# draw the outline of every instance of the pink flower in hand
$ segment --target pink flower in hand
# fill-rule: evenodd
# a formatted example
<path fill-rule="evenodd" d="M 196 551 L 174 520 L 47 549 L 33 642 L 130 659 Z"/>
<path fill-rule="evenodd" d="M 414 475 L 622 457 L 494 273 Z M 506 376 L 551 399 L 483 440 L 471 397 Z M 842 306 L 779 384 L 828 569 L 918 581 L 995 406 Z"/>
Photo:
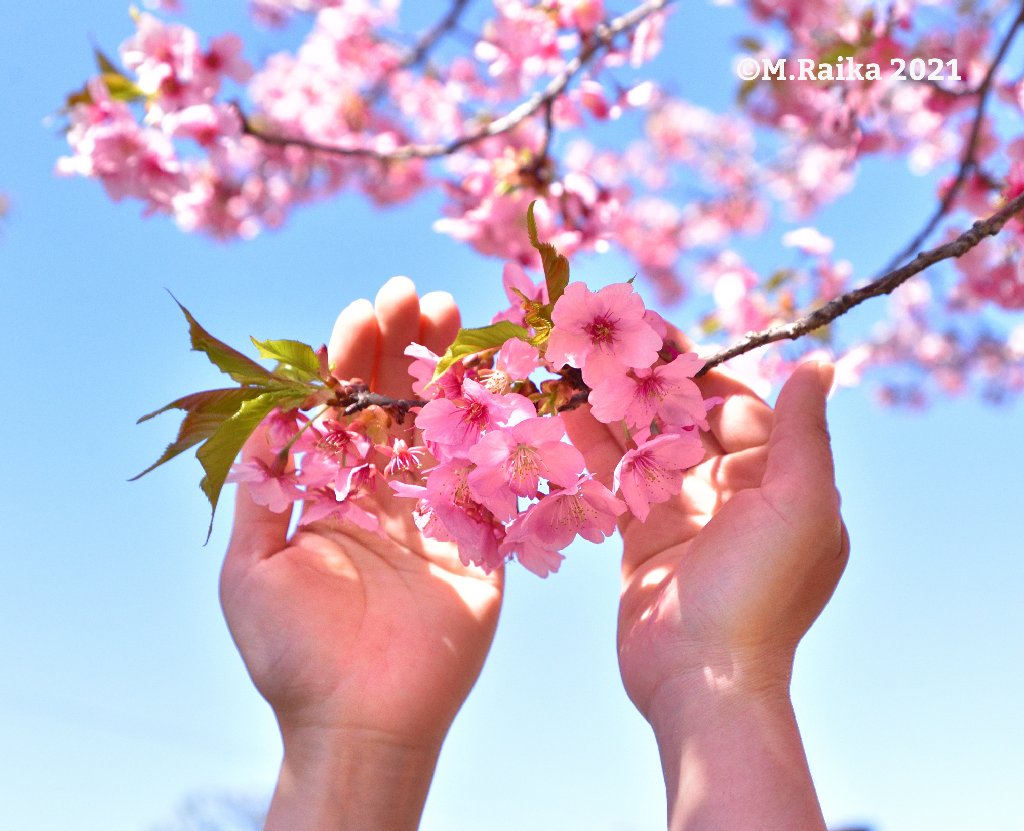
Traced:
<path fill-rule="evenodd" d="M 608 375 L 620 373 L 623 367 L 649 367 L 657 358 L 662 340 L 646 320 L 644 304 L 629 284 L 621 283 L 607 286 L 596 292 L 590 292 L 583 283 L 577 282 L 569 285 L 554 307 L 552 314 L 553 327 L 547 346 L 546 358 L 556 370 L 566 364 L 583 370 L 584 380 L 592 387 Z"/>
<path fill-rule="evenodd" d="M 464 565 L 476 565 L 489 572 L 501 565 L 506 560 L 499 547 L 505 530 L 486 509 L 471 499 L 467 478 L 471 465 L 464 461 L 453 461 L 435 467 L 428 474 L 425 487 L 393 480 L 388 483 L 398 496 L 418 499 L 413 515 L 414 521 L 424 536 L 443 541 L 454 541 L 458 548 L 460 559 Z"/>
<path fill-rule="evenodd" d="M 307 493 L 299 525 L 305 526 L 322 519 L 331 519 L 335 521 L 348 521 L 365 530 L 377 533 L 382 533 L 377 516 L 368 512 L 354 503 L 352 499 L 339 499 L 333 491 L 323 489 Z"/>
<path fill-rule="evenodd" d="M 489 432 L 474 446 L 469 449 L 468 456 L 477 466 L 467 477 L 472 495 L 499 518 L 507 520 L 517 513 L 517 497 L 533 497 L 537 495 L 539 482 L 542 478 L 562 487 L 574 487 L 585 466 L 582 454 L 574 447 L 561 441 L 565 434 L 564 426 L 559 416 L 529 418 L 509 427 Z"/>
<path fill-rule="evenodd" d="M 335 459 L 338 464 L 343 465 L 350 463 L 356 464 L 365 460 L 372 444 L 365 435 L 348 429 L 348 425 L 333 419 L 325 419 L 322 423 L 313 425 L 314 434 L 313 439 L 314 449 L 326 457 Z"/>
<path fill-rule="evenodd" d="M 524 532 L 551 550 L 559 550 L 565 547 L 578 535 L 592 542 L 600 542 L 614 532 L 616 517 L 626 510 L 626 505 L 618 499 L 601 483 L 589 476 L 580 477 L 575 488 L 556 491 L 544 497 L 527 511 L 522 521 Z"/>
<path fill-rule="evenodd" d="M 376 449 L 389 459 L 383 471 L 385 477 L 389 478 L 408 471 L 415 472 L 419 470 L 426 452 L 425 448 L 417 446 L 410 447 L 406 441 L 396 437 L 391 446 L 383 445 L 376 445 Z"/>
<path fill-rule="evenodd" d="M 468 450 L 477 442 L 484 431 L 536 416 L 536 411 L 529 399 L 514 393 L 499 395 L 489 391 L 477 381 L 467 378 L 463 381 L 461 397 L 456 399 L 435 399 L 427 403 L 416 417 L 416 425 L 422 432 L 425 440 L 436 445 L 440 452 L 434 454 L 440 458 L 466 457 Z"/>
<path fill-rule="evenodd" d="M 545 540 L 533 536 L 524 527 L 524 521 L 529 513 L 520 515 L 508 528 L 506 535 L 499 549 L 502 555 L 507 558 L 514 556 L 525 567 L 542 578 L 546 578 L 550 573 L 557 572 L 564 557 L 558 550 L 547 547 Z"/>
<path fill-rule="evenodd" d="M 621 493 L 629 509 L 641 522 L 645 521 L 649 513 L 650 504 L 664 502 L 679 492 L 682 479 L 682 471 L 699 463 L 704 458 L 704 449 L 696 430 L 689 433 L 676 433 L 660 435 L 627 452 L 619 463 L 614 473 L 614 489 Z"/>
<path fill-rule="evenodd" d="M 675 358 L 671 363 L 647 369 L 635 369 L 630 376 L 624 372 L 609 373 L 595 384 L 589 398 L 593 416 L 604 423 L 612 423 L 624 419 L 632 429 L 648 428 L 656 415 L 667 424 L 684 427 L 694 425 L 708 430 L 706 419 L 707 409 L 717 401 L 705 401 L 692 376 L 703 366 L 703 361 L 694 353 L 686 353 Z"/>
<path fill-rule="evenodd" d="M 291 471 L 277 473 L 264 461 L 258 459 L 237 463 L 233 466 L 227 478 L 227 482 L 245 483 L 250 497 L 255 503 L 268 507 L 272 512 L 281 513 L 290 510 L 294 501 L 304 499 L 305 493 L 299 488 L 295 473 Z"/>

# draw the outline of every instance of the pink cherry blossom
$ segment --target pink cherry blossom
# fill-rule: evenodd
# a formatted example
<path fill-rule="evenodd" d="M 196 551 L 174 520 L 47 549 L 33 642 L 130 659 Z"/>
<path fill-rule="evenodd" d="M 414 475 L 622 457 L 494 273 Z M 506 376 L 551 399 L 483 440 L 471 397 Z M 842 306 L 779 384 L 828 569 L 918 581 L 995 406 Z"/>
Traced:
<path fill-rule="evenodd" d="M 322 489 L 321 490 L 307 491 L 299 524 L 305 526 L 321 520 L 328 519 L 335 521 L 347 521 L 364 530 L 381 533 L 380 525 L 377 516 L 363 509 L 350 498 L 339 499 L 333 491 Z"/>
<path fill-rule="evenodd" d="M 542 578 L 546 578 L 550 573 L 557 572 L 564 558 L 559 550 L 548 547 L 543 539 L 535 536 L 525 529 L 524 522 L 529 513 L 519 515 L 516 520 L 509 525 L 505 537 L 500 546 L 499 552 L 506 558 L 514 557 L 519 563 Z"/>
<path fill-rule="evenodd" d="M 244 483 L 248 493 L 254 502 L 264 506 L 277 513 L 282 513 L 290 510 L 293 502 L 304 497 L 305 492 L 298 487 L 298 481 L 293 471 L 276 472 L 265 462 L 259 459 L 255 459 L 236 463 L 227 477 L 227 482 Z"/>
<path fill-rule="evenodd" d="M 470 447 L 476 443 L 484 431 L 535 416 L 537 412 L 529 399 L 514 393 L 499 395 L 491 392 L 478 382 L 470 378 L 463 380 L 461 397 L 454 399 L 439 398 L 428 402 L 416 417 L 416 426 L 422 430 L 424 439 L 439 448 L 444 458 L 465 457 Z"/>
<path fill-rule="evenodd" d="M 376 449 L 389 459 L 383 470 L 384 477 L 390 478 L 405 472 L 414 472 L 419 470 L 426 452 L 425 448 L 415 446 L 410 447 L 404 439 L 395 438 L 391 446 L 385 445 L 377 445 Z"/>
<path fill-rule="evenodd" d="M 314 424 L 311 428 L 314 432 L 312 438 L 314 448 L 321 454 L 335 458 L 340 465 L 357 464 L 365 459 L 371 447 L 371 443 L 365 435 L 356 431 L 348 429 L 348 426 L 334 419 L 326 419 L 319 424 Z"/>
<path fill-rule="evenodd" d="M 544 542 L 544 547 L 554 550 L 560 550 L 568 545 L 578 535 L 592 542 L 600 542 L 615 531 L 616 517 L 626 511 L 626 505 L 618 499 L 601 483 L 589 476 L 583 476 L 573 488 L 554 491 L 529 508 L 523 520 L 523 533 Z"/>
<path fill-rule="evenodd" d="M 630 374 L 611 374 L 600 380 L 593 389 L 589 399 L 594 417 L 605 424 L 625 420 L 631 428 L 649 427 L 655 417 L 661 418 L 665 423 L 682 426 L 695 425 L 707 430 L 706 416 L 708 405 L 692 378 L 703 365 L 703 361 L 694 353 L 684 353 L 669 363 L 647 369 L 636 369 Z"/>
<path fill-rule="evenodd" d="M 631 513 L 642 522 L 648 517 L 650 504 L 663 502 L 679 492 L 683 471 L 699 463 L 704 458 L 704 449 L 698 435 L 694 431 L 690 433 L 676 433 L 659 435 L 626 452 L 614 471 L 614 490 L 621 493 Z"/>
<path fill-rule="evenodd" d="M 516 512 L 517 497 L 536 497 L 541 478 L 562 487 L 574 486 L 585 465 L 582 455 L 576 448 L 562 441 L 565 436 L 565 429 L 560 417 L 531 417 L 508 427 L 488 432 L 468 453 L 469 459 L 478 466 L 468 475 L 468 483 L 475 498 L 502 520 L 510 519 Z"/>
<path fill-rule="evenodd" d="M 393 481 L 389 484 L 401 496 L 421 495 L 423 503 L 420 509 L 424 529 L 435 524 L 443 529 L 443 535 L 456 543 L 462 564 L 479 566 L 488 572 L 500 566 L 504 560 L 499 548 L 505 529 L 488 510 L 473 500 L 467 480 L 472 466 L 464 461 L 454 461 L 437 466 L 428 473 L 424 490 Z"/>
<path fill-rule="evenodd" d="M 605 377 L 622 371 L 627 367 L 649 367 L 656 359 L 663 342 L 644 318 L 645 310 L 643 302 L 630 285 L 623 283 L 609 285 L 593 293 L 581 282 L 570 284 L 555 305 L 552 314 L 553 327 L 547 346 L 546 358 L 555 369 L 567 364 L 583 370 L 584 380 L 592 386 Z"/>

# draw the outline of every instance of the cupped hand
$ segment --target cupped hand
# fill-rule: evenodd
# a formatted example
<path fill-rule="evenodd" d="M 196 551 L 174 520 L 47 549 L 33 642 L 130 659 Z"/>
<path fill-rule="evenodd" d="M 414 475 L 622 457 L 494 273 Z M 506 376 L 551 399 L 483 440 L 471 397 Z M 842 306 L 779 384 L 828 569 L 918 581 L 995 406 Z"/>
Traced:
<path fill-rule="evenodd" d="M 312 523 L 288 538 L 289 517 L 253 503 L 243 483 L 238 490 L 234 530 L 222 571 L 221 598 L 228 625 L 254 683 L 273 708 L 284 734 L 287 757 L 290 735 L 315 736 L 314 742 L 367 741 L 436 753 L 456 713 L 478 677 L 494 635 L 502 596 L 502 570 L 488 574 L 463 566 L 453 545 L 422 538 L 412 521 L 413 501 L 395 497 L 383 483 L 362 506 L 380 519 L 381 536 L 335 521 Z M 412 395 L 405 348 L 413 339 L 440 353 L 454 337 L 460 321 L 451 296 L 439 293 L 418 298 L 410 280 L 396 277 L 381 289 L 373 306 L 366 300 L 354 302 L 338 317 L 328 351 L 337 378 L 364 378 L 374 390 L 395 398 Z M 247 446 L 247 455 L 268 454 L 264 437 L 257 435 Z"/>
<path fill-rule="evenodd" d="M 621 674 L 629 697 L 649 721 L 663 696 L 675 707 L 681 693 L 718 685 L 787 690 L 796 646 L 833 593 L 848 557 L 849 542 L 840 514 L 824 406 L 833 371 L 831 365 L 802 364 L 784 386 L 774 412 L 750 390 L 724 373 L 712 371 L 698 382 L 705 397 L 721 396 L 725 401 L 709 413 L 710 432 L 705 434 L 705 461 L 685 473 L 679 496 L 653 507 L 645 524 L 626 514 L 620 523 L 624 546 L 618 644 Z M 584 408 L 565 415 L 570 435 L 578 447 L 584 448 L 589 467 L 607 483 L 624 449 L 620 431 L 595 421 Z"/>

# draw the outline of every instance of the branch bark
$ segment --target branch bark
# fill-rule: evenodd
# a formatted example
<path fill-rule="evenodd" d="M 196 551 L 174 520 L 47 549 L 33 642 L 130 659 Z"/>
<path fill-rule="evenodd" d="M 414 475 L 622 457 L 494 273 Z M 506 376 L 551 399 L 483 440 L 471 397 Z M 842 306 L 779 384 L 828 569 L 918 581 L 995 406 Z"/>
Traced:
<path fill-rule="evenodd" d="M 960 256 L 979 244 L 985 238 L 997 234 L 1010 219 L 1024 208 L 1024 192 L 985 220 L 979 220 L 954 240 L 919 254 L 909 263 L 885 274 L 860 287 L 837 297 L 793 322 L 749 333 L 735 344 L 708 357 L 698 376 L 726 361 L 764 345 L 781 340 L 794 340 L 827 324 L 869 298 L 889 293 L 912 277 L 938 262 Z"/>
<path fill-rule="evenodd" d="M 365 147 L 343 147 L 323 144 L 303 138 L 275 135 L 257 126 L 238 104 L 234 105 L 245 133 L 271 145 L 300 147 L 311 151 L 344 157 L 361 157 L 383 162 L 438 158 L 448 156 L 463 148 L 510 131 L 541 111 L 562 94 L 577 75 L 604 50 L 610 47 L 617 36 L 634 28 L 645 19 L 668 6 L 674 0 L 647 0 L 632 10 L 597 28 L 593 35 L 580 50 L 548 84 L 507 113 L 462 136 L 444 143 L 426 144 L 409 144 L 384 152 Z"/>
<path fill-rule="evenodd" d="M 413 68 L 427 63 L 431 52 L 440 40 L 457 28 L 464 13 L 472 0 L 453 0 L 450 7 L 443 17 L 429 29 L 420 36 L 406 54 L 397 68 L 403 70 Z M 386 91 L 387 85 L 387 76 L 375 83 L 366 96 L 367 101 L 372 104 L 376 103 Z"/>
<path fill-rule="evenodd" d="M 1001 42 L 990 66 L 980 85 L 972 93 L 978 95 L 978 104 L 968 137 L 963 149 L 955 178 L 943 197 L 935 211 L 922 228 L 906 246 L 890 259 L 882 272 L 888 272 L 895 268 L 920 248 L 942 220 L 948 213 L 971 173 L 977 166 L 975 155 L 988 99 L 994 82 L 997 70 L 1004 59 L 1018 31 L 1024 23 L 1024 3 L 1022 3 L 1020 12 Z"/>

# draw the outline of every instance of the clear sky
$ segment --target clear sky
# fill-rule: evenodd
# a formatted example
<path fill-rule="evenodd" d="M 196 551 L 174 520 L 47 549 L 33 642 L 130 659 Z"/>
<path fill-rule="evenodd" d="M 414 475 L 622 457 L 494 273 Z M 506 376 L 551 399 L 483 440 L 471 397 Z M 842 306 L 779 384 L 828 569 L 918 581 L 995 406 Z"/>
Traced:
<path fill-rule="evenodd" d="M 0 474 L 0 657 L 0 828 L 16 831 L 142 831 L 170 824 L 181 801 L 196 793 L 268 794 L 275 777 L 280 747 L 270 713 L 247 679 L 220 617 L 215 583 L 230 523 L 226 511 L 203 548 L 207 516 L 198 463 L 184 458 L 136 484 L 125 482 L 159 453 L 176 428 L 173 417 L 136 427 L 135 418 L 181 393 L 217 383 L 215 371 L 187 348 L 186 330 L 166 287 L 227 342 L 243 345 L 249 335 L 324 341 L 338 310 L 395 274 L 409 274 L 421 290 L 448 289 L 461 302 L 465 321 L 482 324 L 499 305 L 501 267 L 430 231 L 438 198 L 379 215 L 354 197 L 300 211 L 281 232 L 231 246 L 181 234 L 165 219 L 143 220 L 137 204 L 112 204 L 94 182 L 54 179 L 51 168 L 65 147 L 48 115 L 91 71 L 90 40 L 112 51 L 132 27 L 122 0 L 6 4 L 0 35 L 0 188 L 13 204 L 0 233 L 0 326 L 7 359 L 0 396 L 4 459 Z M 1024 715 L 1021 711 L 1024 554 L 1022 409 L 948 400 L 918 415 L 882 410 L 863 389 L 839 392 L 830 406 L 839 480 L 853 543 L 851 564 L 835 598 L 799 651 L 794 688 L 796 708 L 826 815 L 833 824 L 868 822 L 878 831 L 1020 831 L 1024 826 Z M 427 831 L 546 829 L 620 831 L 660 828 L 665 804 L 653 739 L 621 690 L 615 659 L 616 544 L 574 546 L 560 573 L 545 582 L 515 567 L 493 653 L 446 745 L 422 826 Z M 872 167 L 858 192 L 825 215 L 820 227 L 865 277 L 907 238 L 930 208 L 932 187 L 891 162 Z M 676 14 L 661 70 L 681 88 L 734 89 L 729 72 L 735 11 L 694 4 Z M 246 18 L 241 0 L 192 1 L 184 18 L 207 35 L 239 27 Z M 575 276 L 600 282 L 631 276 L 629 265 L 608 256 L 579 261 Z M 249 57 L 263 57 L 276 41 L 265 33 L 249 44 Z M 415 13 L 427 18 L 440 4 L 421 3 Z M 775 230 L 763 245 L 779 246 Z"/>

